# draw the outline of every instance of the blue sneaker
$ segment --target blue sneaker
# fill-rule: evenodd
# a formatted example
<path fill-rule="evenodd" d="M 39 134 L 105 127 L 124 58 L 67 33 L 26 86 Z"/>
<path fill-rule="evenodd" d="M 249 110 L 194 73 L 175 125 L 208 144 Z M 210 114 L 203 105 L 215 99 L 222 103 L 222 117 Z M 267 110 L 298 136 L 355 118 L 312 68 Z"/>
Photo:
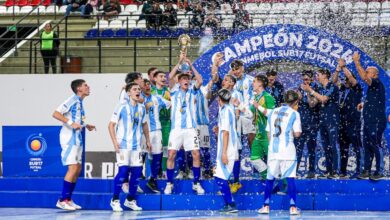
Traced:
<path fill-rule="evenodd" d="M 233 203 L 231 204 L 225 205 L 221 211 L 220 209 L 220 212 L 225 213 L 236 213 L 238 212 L 238 208 L 237 210 L 235 203 Z"/>

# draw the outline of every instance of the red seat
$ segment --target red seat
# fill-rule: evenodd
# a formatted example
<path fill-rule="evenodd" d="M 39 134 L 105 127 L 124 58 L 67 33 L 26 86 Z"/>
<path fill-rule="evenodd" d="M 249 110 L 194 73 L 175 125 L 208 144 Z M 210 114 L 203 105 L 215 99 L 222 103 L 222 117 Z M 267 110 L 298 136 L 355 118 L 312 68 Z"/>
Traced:
<path fill-rule="evenodd" d="M 8 7 L 16 5 L 17 1 L 18 0 L 6 0 L 5 4 L 4 5 Z"/>
<path fill-rule="evenodd" d="M 32 6 L 36 6 L 40 4 L 41 0 L 31 0 L 30 5 Z M 51 0 L 44 0 L 41 5 L 45 6 L 49 6 L 51 4 Z"/>
<path fill-rule="evenodd" d="M 29 5 L 29 4 L 28 0 L 18 0 L 17 3 L 18 6 L 25 6 Z"/>
<path fill-rule="evenodd" d="M 132 0 L 121 0 L 118 2 L 122 5 L 125 5 L 134 4 L 134 1 Z"/>

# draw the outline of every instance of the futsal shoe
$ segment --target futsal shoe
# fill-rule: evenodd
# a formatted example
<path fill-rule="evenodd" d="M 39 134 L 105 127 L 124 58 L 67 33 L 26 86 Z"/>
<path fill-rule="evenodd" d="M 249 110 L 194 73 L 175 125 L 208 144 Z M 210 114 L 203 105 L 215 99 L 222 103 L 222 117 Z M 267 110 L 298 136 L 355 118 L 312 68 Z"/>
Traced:
<path fill-rule="evenodd" d="M 183 171 L 179 171 L 179 172 L 175 178 L 176 179 L 180 179 L 178 180 L 184 179 L 184 175 L 185 176 Z"/>
<path fill-rule="evenodd" d="M 144 193 L 144 192 L 140 186 L 138 186 L 137 189 L 137 193 Z"/>
<path fill-rule="evenodd" d="M 290 215 L 300 215 L 300 210 L 295 206 L 291 206 L 290 209 Z"/>
<path fill-rule="evenodd" d="M 75 204 L 73 200 L 71 200 L 70 199 L 69 204 L 75 208 L 77 210 L 81 210 L 82 208 L 82 207 L 76 204 L 76 202 Z"/>
<path fill-rule="evenodd" d="M 236 207 L 235 203 L 230 204 L 226 205 L 225 205 L 221 211 L 219 212 L 226 213 L 237 213 L 238 211 L 237 207 Z"/>
<path fill-rule="evenodd" d="M 121 208 L 120 201 L 118 200 L 111 200 L 110 205 L 111 206 L 113 211 L 116 212 L 121 212 L 124 210 Z"/>
<path fill-rule="evenodd" d="M 238 193 L 237 192 L 241 187 L 242 189 L 242 186 L 240 182 L 236 182 L 229 185 L 230 186 L 230 190 L 232 194 Z"/>
<path fill-rule="evenodd" d="M 147 186 L 152 192 L 156 193 L 160 193 L 160 191 L 158 189 L 157 184 L 155 179 L 150 178 L 148 182 L 147 181 Z"/>
<path fill-rule="evenodd" d="M 315 173 L 313 172 L 308 172 L 307 177 L 306 175 L 306 179 L 314 179 L 315 177 Z"/>
<path fill-rule="evenodd" d="M 122 191 L 126 194 L 130 193 L 129 192 L 129 186 L 128 182 L 124 182 L 126 183 L 123 183 L 121 189 L 122 187 Z"/>
<path fill-rule="evenodd" d="M 168 195 L 172 194 L 173 188 L 175 186 L 171 183 L 167 183 L 166 188 L 165 186 L 164 194 Z"/>
<path fill-rule="evenodd" d="M 198 195 L 202 195 L 205 194 L 205 190 L 204 190 L 199 182 L 195 184 L 193 182 L 192 188 Z"/>
<path fill-rule="evenodd" d="M 191 171 L 189 171 L 187 177 L 187 179 L 193 179 L 194 177 L 193 172 Z"/>
<path fill-rule="evenodd" d="M 344 174 L 340 174 L 339 178 L 342 179 L 349 179 L 348 175 Z"/>
<path fill-rule="evenodd" d="M 357 177 L 359 179 L 367 179 L 365 180 L 369 179 L 370 175 L 368 171 L 362 171 L 364 172 Z"/>
<path fill-rule="evenodd" d="M 259 212 L 257 213 L 262 214 L 269 214 L 270 212 L 270 207 L 267 205 L 265 205 L 257 211 Z"/>
<path fill-rule="evenodd" d="M 213 177 L 212 172 L 211 170 L 205 170 L 203 173 L 203 178 L 206 179 L 211 179 Z"/>
<path fill-rule="evenodd" d="M 382 174 L 377 173 L 375 174 L 370 176 L 369 179 L 374 181 L 378 181 L 382 179 L 384 179 L 384 175 Z"/>
<path fill-rule="evenodd" d="M 64 200 L 62 201 L 58 200 L 56 206 L 57 207 L 61 209 L 70 211 L 74 211 L 77 209 L 71 205 L 69 200 Z"/>
<path fill-rule="evenodd" d="M 142 208 L 137 205 L 136 200 L 134 200 L 130 201 L 126 199 L 124 205 L 125 206 L 133 210 L 134 211 L 142 211 Z"/>

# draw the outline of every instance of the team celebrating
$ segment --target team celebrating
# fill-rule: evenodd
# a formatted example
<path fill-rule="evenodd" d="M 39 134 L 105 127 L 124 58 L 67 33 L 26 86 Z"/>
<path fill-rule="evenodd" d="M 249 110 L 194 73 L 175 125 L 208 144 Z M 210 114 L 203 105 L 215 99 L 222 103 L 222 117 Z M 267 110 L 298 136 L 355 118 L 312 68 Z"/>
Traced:
<path fill-rule="evenodd" d="M 127 197 L 123 205 L 134 211 L 139 211 L 143 208 L 137 205 L 136 196 L 145 160 L 149 159 L 151 171 L 147 181 L 147 186 L 153 193 L 160 193 L 157 184 L 157 179 L 162 176 L 168 180 L 162 193 L 169 195 L 175 192 L 175 178 L 181 178 L 185 175 L 193 179 L 192 188 L 197 195 L 206 194 L 199 179 L 213 177 L 225 202 L 222 212 L 229 213 L 239 212 L 232 196 L 242 187 L 240 180 L 240 165 L 244 136 L 250 147 L 250 158 L 253 169 L 265 183 L 263 206 L 257 211 L 261 214 L 269 214 L 272 193 L 275 185 L 275 179 L 280 179 L 286 184 L 290 203 L 290 215 L 298 215 L 301 211 L 297 208 L 295 179 L 305 146 L 307 147 L 309 167 L 306 178 L 316 178 L 316 150 L 318 133 L 325 153 L 326 171 L 317 178 L 353 178 L 379 180 L 384 177 L 381 171 L 382 156 L 381 151 L 381 140 L 386 126 L 385 105 L 385 87 L 378 77 L 378 68 L 371 66 L 363 68 L 359 55 L 356 51 L 352 57 L 360 79 L 367 84 L 367 90 L 364 97 L 362 87 L 353 73 L 347 69 L 345 61 L 340 59 L 335 73 L 331 74 L 328 70 L 306 70 L 301 73 L 302 82 L 298 89 L 285 91 L 282 84 L 276 80 L 278 72 L 271 70 L 264 75 L 260 74 L 253 77 L 245 73 L 244 64 L 241 60 L 231 61 L 229 73 L 218 73 L 218 68 L 223 64 L 223 56 L 220 52 L 214 58 L 209 82 L 203 82 L 202 77 L 183 52 L 180 56 L 178 64 L 171 70 L 168 81 L 164 72 L 152 67 L 148 72 L 149 79 L 143 79 L 140 73 L 129 73 L 126 77 L 117 106 L 109 122 L 108 129 L 114 148 L 119 169 L 114 179 L 113 194 L 110 204 L 113 210 L 117 212 L 123 211 L 119 198 L 121 190 L 127 191 Z M 82 208 L 73 202 L 72 195 L 81 170 L 82 146 L 81 130 L 85 127 L 91 132 L 96 127 L 86 123 L 83 102 L 84 98 L 89 95 L 89 87 L 84 80 L 75 80 L 70 84 L 74 94 L 55 110 L 53 117 L 62 122 L 63 126 L 60 135 L 62 151 L 61 157 L 63 165 L 69 167 L 64 179 L 62 195 L 55 206 L 65 210 L 76 210 Z M 219 108 L 217 125 L 212 129 L 217 141 L 215 146 L 210 146 L 209 120 L 209 105 L 214 98 L 217 98 Z M 354 175 L 348 176 L 347 170 L 350 145 L 356 156 L 356 169 Z M 211 166 L 210 150 L 216 148 L 215 168 Z M 375 171 L 371 173 L 374 157 L 376 164 Z M 179 172 L 175 177 L 175 162 Z"/>

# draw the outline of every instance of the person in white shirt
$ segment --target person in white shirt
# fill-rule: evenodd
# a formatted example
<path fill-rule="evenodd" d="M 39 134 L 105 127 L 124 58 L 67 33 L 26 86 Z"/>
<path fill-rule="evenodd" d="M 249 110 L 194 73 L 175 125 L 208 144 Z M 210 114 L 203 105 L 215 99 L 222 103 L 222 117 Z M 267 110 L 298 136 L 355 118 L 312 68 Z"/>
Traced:
<path fill-rule="evenodd" d="M 269 214 L 270 199 L 275 178 L 279 178 L 283 179 L 286 178 L 288 185 L 288 193 L 290 200 L 290 215 L 299 215 L 300 211 L 296 206 L 296 189 L 295 182 L 297 162 L 296 153 L 296 149 L 294 143 L 294 137 L 298 137 L 302 134 L 300 114 L 295 110 L 298 104 L 299 98 L 297 92 L 290 90 L 286 92 L 284 99 L 285 103 L 280 107 L 273 109 L 266 109 L 259 105 L 258 110 L 264 113 L 268 118 L 266 129 L 268 133 L 269 142 L 267 168 L 267 178 L 264 196 L 264 204 L 262 208 L 257 211 L 261 214 Z"/>
<path fill-rule="evenodd" d="M 63 185 L 62 196 L 57 202 L 56 206 L 61 209 L 73 211 L 77 209 L 81 209 L 81 207 L 73 202 L 71 198 L 76 185 L 76 183 L 82 169 L 82 162 L 83 142 L 81 132 L 84 126 L 90 131 L 97 129 L 94 126 L 86 123 L 85 112 L 83 106 L 83 101 L 85 97 L 89 96 L 90 92 L 90 88 L 83 79 L 78 79 L 71 82 L 71 88 L 74 93 L 75 94 L 70 97 L 55 110 L 52 116 L 63 123 L 60 133 L 60 142 L 62 150 L 61 154 L 62 164 L 69 167 L 64 179 Z"/>
<path fill-rule="evenodd" d="M 120 205 L 119 196 L 122 184 L 128 177 L 130 172 L 129 188 L 129 192 L 124 204 L 127 207 L 135 211 L 139 211 L 143 209 L 137 205 L 135 197 L 138 186 L 138 182 L 142 172 L 143 159 L 142 154 L 142 147 L 141 143 L 143 134 L 145 137 L 147 150 L 151 152 L 151 146 L 149 136 L 149 129 L 146 120 L 146 113 L 145 106 L 139 102 L 141 95 L 141 89 L 137 83 L 131 83 L 126 85 L 125 92 L 126 90 L 130 101 L 120 103 L 117 107 L 112 116 L 109 125 L 109 133 L 115 149 L 117 163 L 119 167 L 119 170 L 114 180 L 114 190 L 113 197 L 110 203 L 113 211 L 123 211 Z"/>

